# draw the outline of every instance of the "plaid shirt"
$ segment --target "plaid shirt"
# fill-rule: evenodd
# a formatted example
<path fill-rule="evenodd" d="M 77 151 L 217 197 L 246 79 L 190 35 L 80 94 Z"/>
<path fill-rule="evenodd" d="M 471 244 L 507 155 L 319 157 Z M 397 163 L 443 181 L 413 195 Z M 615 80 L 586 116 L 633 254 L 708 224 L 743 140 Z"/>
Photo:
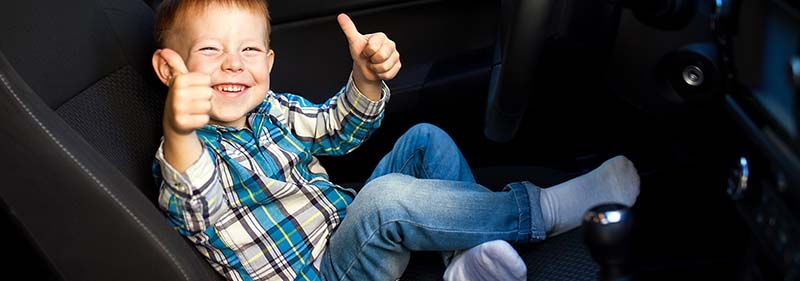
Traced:
<path fill-rule="evenodd" d="M 205 149 L 201 157 L 183 173 L 179 173 L 164 160 L 162 147 L 157 150 L 153 173 L 160 184 L 159 204 L 177 231 L 193 242 L 216 270 L 231 280 L 319 280 L 319 259 L 323 254 L 328 239 L 345 215 L 346 208 L 352 200 L 354 192 L 331 183 L 326 172 L 314 155 L 343 155 L 355 149 L 380 125 L 385 104 L 389 97 L 389 88 L 383 85 L 381 101 L 371 101 L 358 92 L 351 79 L 342 90 L 323 104 L 316 105 L 297 95 L 269 93 L 263 102 L 247 118 L 250 129 L 208 125 L 196 131 Z"/>

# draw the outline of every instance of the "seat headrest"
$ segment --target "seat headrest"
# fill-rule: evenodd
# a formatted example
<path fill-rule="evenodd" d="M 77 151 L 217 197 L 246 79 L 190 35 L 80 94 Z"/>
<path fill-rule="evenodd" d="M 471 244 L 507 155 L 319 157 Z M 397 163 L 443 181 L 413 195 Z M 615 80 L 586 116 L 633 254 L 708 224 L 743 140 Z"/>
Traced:
<path fill-rule="evenodd" d="M 144 2 L 116 0 L 100 1 L 56 1 L 32 0 L 30 1 L 17 1 L 0 9 L 0 36 L 5 39 L 0 41 L 0 49 L 18 72 L 52 109 L 56 109 L 74 96 L 110 73 L 129 64 L 148 77 L 149 57 L 156 46 L 152 37 L 153 13 Z"/>

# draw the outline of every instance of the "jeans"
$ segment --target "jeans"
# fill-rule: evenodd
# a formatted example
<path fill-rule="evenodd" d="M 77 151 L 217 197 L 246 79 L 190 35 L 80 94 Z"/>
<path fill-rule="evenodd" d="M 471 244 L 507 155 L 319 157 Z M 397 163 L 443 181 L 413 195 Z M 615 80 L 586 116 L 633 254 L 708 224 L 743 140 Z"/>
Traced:
<path fill-rule="evenodd" d="M 469 248 L 491 240 L 504 240 L 514 243 L 534 242 L 545 239 L 544 223 L 539 202 L 540 189 L 529 182 L 510 183 L 500 192 L 493 192 L 476 183 L 468 165 L 453 141 L 444 131 L 430 124 L 421 124 L 415 126 L 399 138 L 393 149 L 379 163 L 367 183 L 347 209 L 347 214 L 330 239 L 327 249 L 321 259 L 321 275 L 324 280 L 396 280 L 401 276 L 408 263 L 411 251 L 436 251 L 447 252 Z"/>

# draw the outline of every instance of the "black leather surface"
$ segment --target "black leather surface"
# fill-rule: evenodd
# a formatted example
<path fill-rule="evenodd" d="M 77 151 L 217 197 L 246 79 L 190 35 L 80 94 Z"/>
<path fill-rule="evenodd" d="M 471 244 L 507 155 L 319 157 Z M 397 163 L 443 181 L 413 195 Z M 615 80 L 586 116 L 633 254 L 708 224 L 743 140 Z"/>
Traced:
<path fill-rule="evenodd" d="M 0 40 L 0 48 L 18 72 L 51 108 L 56 108 L 106 75 L 128 64 L 141 73 L 150 73 L 149 58 L 155 46 L 152 37 L 153 14 L 147 6 L 138 1 L 113 0 L 105 1 L 58 1 L 34 0 L 5 3 L 0 11 L 0 24 L 3 28 L 3 35 L 6 40 Z"/>
<path fill-rule="evenodd" d="M 287 91 L 302 95 L 314 102 L 323 102 L 346 83 L 352 66 L 346 39 L 335 18 L 339 12 L 354 11 L 349 14 L 362 34 L 382 32 L 395 41 L 402 60 L 402 69 L 395 78 L 387 83 L 393 91 L 393 100 L 401 95 L 412 94 L 428 84 L 436 83 L 443 79 L 453 79 L 468 72 L 484 68 L 488 73 L 490 53 L 475 55 L 476 51 L 491 49 L 494 44 L 498 3 L 491 1 L 410 1 L 396 6 L 355 10 L 355 6 L 335 11 L 316 17 L 284 23 L 274 20 L 270 44 L 276 55 L 271 77 L 271 87 L 276 91 Z M 281 1 L 270 6 L 272 15 L 287 13 L 277 4 L 291 1 Z M 439 69 L 442 65 L 458 67 L 458 71 L 443 72 Z M 323 1 L 336 6 L 358 1 Z M 412 103 L 392 102 L 387 110 Z M 371 1 L 376 2 L 404 2 L 400 1 Z"/>
<path fill-rule="evenodd" d="M 150 166 L 141 164 L 155 152 L 154 141 L 160 122 L 160 101 L 164 97 L 154 94 L 158 86 L 150 76 L 144 75 L 153 47 L 151 33 L 152 12 L 143 2 L 133 1 L 42 1 L 5 3 L 0 10 L 0 36 L 14 40 L 0 40 L 0 81 L 0 117 L 5 122 L 0 131 L 0 154 L 5 158 L 0 165 L 4 180 L 0 190 L 0 196 L 25 233 L 22 237 L 29 237 L 56 274 L 55 279 L 72 280 L 213 280 L 222 278 L 172 228 L 154 204 L 140 191 L 155 188 L 151 181 L 144 180 Z"/>
<path fill-rule="evenodd" d="M 5 122 L 0 131 L 3 135 L 0 152 L 7 160 L 0 163 L 5 176 L 0 195 L 34 241 L 65 280 L 206 280 L 217 276 L 169 225 L 157 208 L 121 173 L 45 104 L 16 74 L 3 59 L 0 68 L 0 77 L 3 83 L 0 98 L 0 116 Z"/>
<path fill-rule="evenodd" d="M 163 108 L 163 93 L 155 90 L 129 65 L 112 73 L 63 105 L 56 111 L 67 123 L 103 155 L 152 201 L 155 202 L 158 190 L 154 183 L 151 170 L 147 168 L 152 165 L 154 152 L 159 143 L 162 134 L 161 119 Z"/>
<path fill-rule="evenodd" d="M 421 2 L 410 0 L 340 0 L 336 1 L 324 0 L 267 0 L 271 11 L 270 15 L 273 23 L 276 24 L 300 19 L 317 17 L 319 16 L 355 10 L 380 6 L 395 5 L 410 2 Z M 425 1 L 429 3 L 434 1 Z"/>
<path fill-rule="evenodd" d="M 5 3 L 0 11 L 0 22 L 3 37 L 13 39 L 0 41 L 0 48 L 17 71 L 51 108 L 56 108 L 102 77 L 125 65 L 125 55 L 103 9 L 93 1 L 56 1 L 37 0 Z"/>

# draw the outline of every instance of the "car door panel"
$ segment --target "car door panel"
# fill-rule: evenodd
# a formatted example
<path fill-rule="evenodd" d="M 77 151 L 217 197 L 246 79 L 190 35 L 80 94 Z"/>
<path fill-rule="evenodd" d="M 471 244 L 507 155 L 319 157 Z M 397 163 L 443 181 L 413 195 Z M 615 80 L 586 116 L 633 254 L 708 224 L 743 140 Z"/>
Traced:
<path fill-rule="evenodd" d="M 334 180 L 353 182 L 365 180 L 381 155 L 387 152 L 401 133 L 417 122 L 431 122 L 443 127 L 456 139 L 472 138 L 480 135 L 497 28 L 499 1 L 344 1 L 303 11 L 302 16 L 281 8 L 299 7 L 293 2 L 272 1 L 273 29 L 271 36 L 271 47 L 276 51 L 276 60 L 271 77 L 271 88 L 277 92 L 290 92 L 301 95 L 315 102 L 323 102 L 344 85 L 352 68 L 347 41 L 336 20 L 338 13 L 347 11 L 362 34 L 384 32 L 395 42 L 401 56 L 402 68 L 395 79 L 387 82 L 392 91 L 383 125 L 367 143 L 347 157 L 329 157 L 322 159 Z"/>

